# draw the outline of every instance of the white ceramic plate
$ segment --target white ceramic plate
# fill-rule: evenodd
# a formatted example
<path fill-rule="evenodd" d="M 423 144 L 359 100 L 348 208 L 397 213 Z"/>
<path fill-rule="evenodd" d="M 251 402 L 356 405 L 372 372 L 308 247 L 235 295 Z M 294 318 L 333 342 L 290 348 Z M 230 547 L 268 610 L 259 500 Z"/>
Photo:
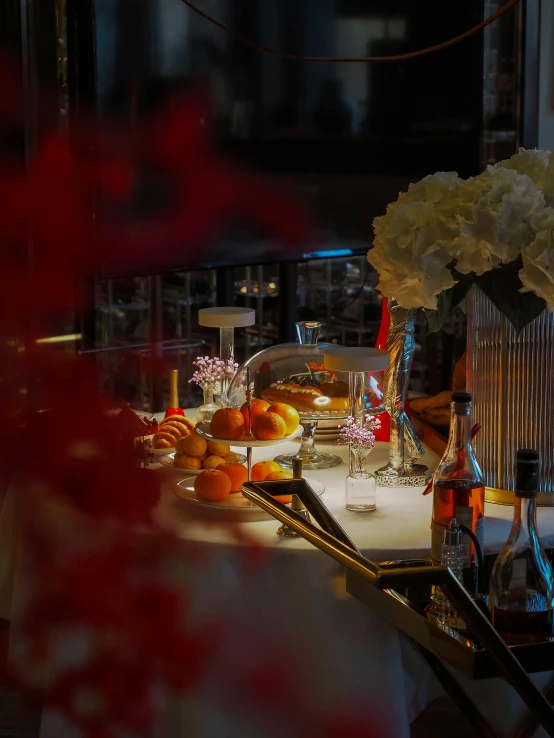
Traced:
<path fill-rule="evenodd" d="M 159 463 L 177 473 L 181 475 L 196 476 L 206 469 L 184 469 L 174 466 L 175 451 L 168 455 L 161 457 Z M 245 455 L 241 454 L 237 454 L 237 463 L 244 464 L 247 460 Z"/>
<path fill-rule="evenodd" d="M 232 440 L 215 438 L 209 431 L 209 423 L 203 423 L 197 427 L 197 433 L 208 440 L 243 448 L 250 447 L 268 447 L 292 440 L 301 435 L 303 431 L 302 426 L 299 426 L 294 433 L 281 439 L 269 440 L 264 441 L 255 439 L 249 440 Z"/>
<path fill-rule="evenodd" d="M 150 451 L 151 454 L 156 457 L 164 457 L 170 454 L 175 453 L 175 447 L 170 447 L 172 448 L 163 449 L 159 449 L 151 448 Z"/>
<path fill-rule="evenodd" d="M 212 502 L 199 499 L 194 490 L 195 476 L 178 482 L 175 488 L 175 494 L 196 514 L 200 516 L 230 520 L 234 522 L 252 522 L 273 519 L 271 515 L 250 501 L 240 493 L 231 494 L 225 500 L 218 502 Z M 325 490 L 325 486 L 319 481 L 309 477 L 304 477 L 316 494 L 321 497 Z M 280 525 L 275 519 L 276 526 Z"/>

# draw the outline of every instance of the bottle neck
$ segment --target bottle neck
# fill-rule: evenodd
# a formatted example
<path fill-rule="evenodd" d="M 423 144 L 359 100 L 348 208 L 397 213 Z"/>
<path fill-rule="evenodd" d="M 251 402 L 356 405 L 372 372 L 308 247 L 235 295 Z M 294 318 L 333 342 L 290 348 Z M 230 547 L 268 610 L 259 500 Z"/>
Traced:
<path fill-rule="evenodd" d="M 512 534 L 521 537 L 537 538 L 536 512 L 536 497 L 524 498 L 516 496 L 514 504 L 514 514 Z"/>
<path fill-rule="evenodd" d="M 452 410 L 451 415 L 451 423 L 449 445 L 454 448 L 462 448 L 470 444 L 471 438 L 471 428 L 470 423 L 471 419 L 469 413 L 461 415 Z"/>

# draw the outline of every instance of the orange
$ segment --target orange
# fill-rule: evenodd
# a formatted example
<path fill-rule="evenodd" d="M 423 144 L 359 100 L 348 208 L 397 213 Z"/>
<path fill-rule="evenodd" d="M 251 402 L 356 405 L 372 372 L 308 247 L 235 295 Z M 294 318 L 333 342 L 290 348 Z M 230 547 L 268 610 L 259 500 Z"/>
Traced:
<path fill-rule="evenodd" d="M 286 479 L 292 479 L 293 477 L 292 473 L 283 471 L 277 472 L 271 472 L 266 476 L 264 481 L 274 481 Z"/>
<path fill-rule="evenodd" d="M 227 498 L 231 491 L 231 479 L 223 472 L 216 470 L 207 470 L 200 473 L 196 478 L 194 484 L 194 489 L 197 496 L 201 499 L 212 501 L 221 501 Z"/>
<path fill-rule="evenodd" d="M 284 420 L 286 428 L 286 435 L 292 434 L 297 428 L 300 422 L 299 414 L 296 409 L 289 405 L 284 403 L 273 403 L 267 410 L 267 412 L 271 412 L 277 414 Z"/>
<path fill-rule="evenodd" d="M 286 434 L 286 424 L 282 417 L 275 413 L 267 411 L 258 415 L 255 419 L 252 425 L 253 434 L 257 440 L 273 440 L 283 438 Z"/>
<path fill-rule="evenodd" d="M 237 463 L 238 461 L 238 455 L 234 452 L 230 452 L 226 454 L 223 457 L 226 463 Z"/>
<path fill-rule="evenodd" d="M 260 399 L 252 399 L 251 402 L 250 414 L 251 420 L 251 425 L 253 425 L 255 418 L 261 413 L 265 412 L 269 407 L 270 403 L 264 400 Z M 248 429 L 248 410 L 247 405 L 245 402 L 241 408 L 241 412 L 243 416 L 246 430 Z"/>
<path fill-rule="evenodd" d="M 231 481 L 231 493 L 236 493 L 242 491 L 242 486 L 248 479 L 248 471 L 244 465 L 236 463 L 222 463 L 216 469 L 228 475 Z"/>
<path fill-rule="evenodd" d="M 293 477 L 292 473 L 283 471 L 278 472 L 272 472 L 266 476 L 265 481 L 277 481 L 285 479 L 292 479 Z M 273 495 L 275 499 L 283 504 L 290 504 L 292 501 L 292 495 Z"/>
<path fill-rule="evenodd" d="M 203 460 L 203 467 L 206 469 L 214 469 L 225 462 L 224 458 L 214 455 L 212 455 Z"/>
<path fill-rule="evenodd" d="M 240 439 L 244 432 L 244 418 L 239 410 L 232 408 L 223 408 L 216 411 L 213 416 L 210 425 L 210 432 L 215 439 L 236 440 Z"/>
<path fill-rule="evenodd" d="M 176 450 L 180 453 L 190 456 L 200 458 L 207 452 L 207 444 L 206 440 L 197 434 L 195 433 L 179 440 L 176 445 Z"/>
<path fill-rule="evenodd" d="M 267 475 L 273 472 L 281 472 L 282 469 L 278 463 L 272 460 L 262 461 L 253 464 L 251 472 L 251 481 L 263 481 L 266 479 Z"/>

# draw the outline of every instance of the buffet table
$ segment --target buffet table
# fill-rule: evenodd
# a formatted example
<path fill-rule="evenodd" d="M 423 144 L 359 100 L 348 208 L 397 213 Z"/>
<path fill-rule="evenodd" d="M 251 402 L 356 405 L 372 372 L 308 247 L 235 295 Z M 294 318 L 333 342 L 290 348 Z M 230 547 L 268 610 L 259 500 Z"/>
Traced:
<path fill-rule="evenodd" d="M 346 510 L 344 484 L 348 469 L 348 449 L 332 443 L 332 452 L 344 458 L 344 465 L 328 469 L 305 472 L 305 476 L 315 478 L 326 486 L 322 500 L 353 541 L 368 558 L 378 562 L 403 558 L 429 558 L 430 554 L 432 495 L 422 496 L 423 488 L 377 488 L 377 511 L 370 513 L 357 513 Z M 159 519 L 185 538 L 218 544 L 231 542 L 223 526 L 214 526 L 217 517 L 209 518 L 209 526 L 195 519 L 190 506 L 182 502 L 174 493 L 174 482 L 187 476 L 184 472 L 178 475 L 156 464 L 165 474 L 167 482 L 158 510 Z M 485 553 L 497 553 L 508 538 L 513 516 L 513 507 L 486 503 L 485 509 Z M 283 538 L 275 534 L 280 523 L 273 520 L 244 524 L 248 534 L 263 545 L 276 549 L 312 552 L 318 556 L 324 556 L 302 538 Z M 545 547 L 554 547 L 554 508 L 539 508 L 538 521 L 541 538 Z M 253 448 L 253 463 L 272 458 L 278 454 L 295 452 L 300 442 L 290 442 L 271 449 Z M 373 471 L 384 465 L 388 459 L 388 444 L 378 442 L 368 458 L 366 468 Z M 428 448 L 423 461 L 433 470 L 440 458 Z M 331 450 L 331 444 L 319 443 L 323 450 Z M 188 410 L 186 414 L 194 420 L 194 411 Z"/>
<path fill-rule="evenodd" d="M 346 712 L 354 719 L 363 718 L 372 728 L 367 737 L 410 738 L 410 723 L 442 690 L 422 658 L 402 636 L 345 591 L 342 567 L 300 538 L 282 538 L 276 535 L 278 523 L 274 520 L 246 523 L 237 527 L 193 515 L 194 509 L 175 495 L 175 485 L 180 476 L 156 463 L 164 477 L 163 492 L 156 511 L 157 518 L 176 533 L 183 555 L 176 555 L 176 577 L 190 597 L 195 621 L 206 623 L 215 617 L 223 618 L 230 637 L 223 645 L 215 666 L 195 686 L 194 694 L 181 701 L 167 698 L 155 738 L 207 738 L 256 736 L 305 738 L 306 726 L 292 720 L 277 698 L 275 712 L 266 712 L 264 720 L 249 705 L 244 692 L 237 688 L 253 663 L 274 663 L 276 654 L 287 651 L 288 679 L 298 678 L 302 704 L 333 718 Z M 377 488 L 377 512 L 363 514 L 348 512 L 344 506 L 344 485 L 347 463 L 332 469 L 305 473 L 326 485 L 322 500 L 367 557 L 377 561 L 429 556 L 432 495 L 422 496 L 422 488 Z M 0 513 L 1 564 L 0 569 L 0 615 L 16 623 L 22 575 L 17 496 L 10 489 Z M 460 680 L 485 713 L 492 706 L 494 724 L 501 724 L 501 735 L 512 736 L 525 710 L 508 685 L 498 680 L 474 683 Z M 508 536 L 512 514 L 511 507 L 486 506 L 486 551 L 497 552 Z M 80 733 L 71 731 L 60 715 L 45 709 L 40 738 L 80 738 Z M 540 533 L 546 546 L 554 545 L 554 509 L 539 509 Z M 296 441 L 271 449 L 254 449 L 253 462 L 299 447 Z M 388 445 L 379 443 L 368 458 L 368 470 L 383 465 L 387 457 Z M 266 555 L 261 563 L 245 554 L 245 544 L 262 543 Z M 75 646 L 71 636 L 58 646 L 66 658 Z M 424 460 L 432 469 L 439 459 L 428 450 Z M 205 558 L 190 557 L 190 542 Z M 332 446 L 346 460 L 348 449 Z M 549 674 L 539 675 L 541 685 L 547 685 Z"/>

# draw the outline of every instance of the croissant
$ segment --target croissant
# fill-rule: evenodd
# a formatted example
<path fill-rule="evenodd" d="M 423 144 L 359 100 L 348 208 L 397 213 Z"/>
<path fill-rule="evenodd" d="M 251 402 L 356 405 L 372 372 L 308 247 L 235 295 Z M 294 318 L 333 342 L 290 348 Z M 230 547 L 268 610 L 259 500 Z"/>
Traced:
<path fill-rule="evenodd" d="M 175 447 L 176 438 L 172 434 L 165 432 L 160 431 L 153 436 L 152 442 L 155 449 L 166 449 Z"/>

